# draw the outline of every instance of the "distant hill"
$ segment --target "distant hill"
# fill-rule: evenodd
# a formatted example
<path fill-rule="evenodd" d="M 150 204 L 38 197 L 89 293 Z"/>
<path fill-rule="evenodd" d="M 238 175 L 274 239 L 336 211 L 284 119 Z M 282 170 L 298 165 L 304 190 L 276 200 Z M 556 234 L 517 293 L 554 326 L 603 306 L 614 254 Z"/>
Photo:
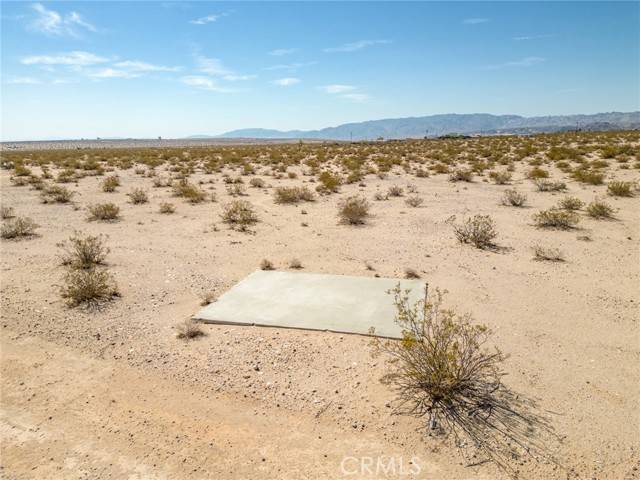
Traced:
<path fill-rule="evenodd" d="M 514 115 L 468 114 L 446 114 L 417 117 L 386 119 L 344 124 L 317 130 L 304 131 L 300 130 L 282 131 L 270 129 L 254 128 L 235 130 L 219 135 L 225 138 L 255 138 L 266 139 L 270 138 L 291 139 L 300 138 L 313 139 L 358 140 L 382 138 L 387 139 L 432 137 L 448 134 L 525 134 L 563 131 L 579 128 L 583 130 L 607 130 L 640 128 L 640 112 L 611 112 L 586 115 L 527 117 Z M 200 135 L 196 138 L 206 138 Z"/>

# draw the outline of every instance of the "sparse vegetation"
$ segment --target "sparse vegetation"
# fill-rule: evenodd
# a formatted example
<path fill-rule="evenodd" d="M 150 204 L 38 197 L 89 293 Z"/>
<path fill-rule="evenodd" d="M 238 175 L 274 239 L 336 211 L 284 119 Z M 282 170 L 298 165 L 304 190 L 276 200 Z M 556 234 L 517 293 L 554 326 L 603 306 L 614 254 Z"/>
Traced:
<path fill-rule="evenodd" d="M 66 188 L 66 187 L 54 185 L 49 186 L 45 187 L 41 194 L 41 196 L 43 203 L 69 203 L 75 193 Z"/>
<path fill-rule="evenodd" d="M 370 204 L 364 197 L 358 196 L 351 196 L 339 202 L 338 207 L 338 215 L 342 223 L 354 225 L 364 224 L 369 215 Z"/>
<path fill-rule="evenodd" d="M 119 185 L 120 187 L 120 182 L 119 177 L 115 175 L 112 175 L 107 177 L 103 180 L 101 185 L 104 192 L 114 192 Z"/>
<path fill-rule="evenodd" d="M 31 237 L 35 235 L 35 232 L 39 225 L 36 224 L 31 218 L 25 217 L 17 217 L 9 219 L 6 223 L 5 221 L 0 228 L 0 236 L 4 239 L 19 239 Z"/>
<path fill-rule="evenodd" d="M 521 193 L 514 189 L 508 189 L 504 191 L 502 199 L 502 204 L 506 206 L 522 207 L 526 204 L 527 196 L 523 193 Z"/>
<path fill-rule="evenodd" d="M 277 187 L 274 192 L 274 198 L 276 203 L 283 204 L 299 203 L 301 201 L 305 201 L 309 202 L 314 200 L 314 194 L 306 187 Z"/>
<path fill-rule="evenodd" d="M 564 255 L 559 249 L 555 248 L 547 247 L 539 245 L 534 245 L 532 248 L 534 253 L 535 259 L 542 261 L 561 262 L 565 261 Z"/>
<path fill-rule="evenodd" d="M 412 268 L 406 268 L 404 272 L 406 280 L 407 279 L 418 279 L 421 277 L 417 270 L 416 270 Z"/>
<path fill-rule="evenodd" d="M 176 334 L 177 338 L 181 339 L 186 340 L 194 339 L 205 335 L 205 333 L 202 329 L 200 323 L 190 318 L 180 323 L 176 327 L 177 332 Z"/>
<path fill-rule="evenodd" d="M 424 202 L 424 199 L 420 197 L 417 195 L 410 195 L 405 201 L 406 205 L 407 205 L 413 208 L 417 208 L 421 206 Z"/>
<path fill-rule="evenodd" d="M 618 181 L 610 181 L 607 186 L 607 190 L 610 195 L 618 197 L 632 197 L 634 193 L 633 194 L 633 189 L 634 185 L 632 182 Z"/>
<path fill-rule="evenodd" d="M 90 269 L 100 265 L 104 265 L 106 257 L 109 252 L 109 248 L 105 244 L 106 237 L 102 235 L 93 236 L 84 234 L 77 231 L 66 241 L 58 246 L 64 250 L 61 257 L 62 264 L 74 269 Z"/>
<path fill-rule="evenodd" d="M 95 306 L 120 295 L 111 275 L 106 270 L 93 268 L 94 269 L 72 269 L 68 271 L 64 278 L 64 284 L 61 289 L 61 296 L 67 300 L 69 307 L 82 305 Z"/>
<path fill-rule="evenodd" d="M 202 190 L 195 185 L 191 183 L 186 179 L 182 179 L 174 183 L 173 188 L 173 192 L 174 196 L 181 197 L 185 199 L 191 203 L 199 203 L 204 201 L 207 196 L 206 192 Z"/>
<path fill-rule="evenodd" d="M 120 208 L 113 203 L 107 202 L 109 203 L 96 204 L 88 206 L 89 214 L 88 221 L 113 221 L 118 219 L 119 217 Z"/>
<path fill-rule="evenodd" d="M 614 217 L 614 209 L 609 204 L 604 201 L 600 199 L 595 199 L 586 207 L 586 211 L 589 216 L 595 219 L 610 219 Z"/>
<path fill-rule="evenodd" d="M 558 204 L 559 208 L 571 211 L 575 211 L 579 210 L 584 206 L 584 202 L 578 198 L 569 196 L 560 200 Z"/>
<path fill-rule="evenodd" d="M 579 222 L 580 218 L 575 212 L 554 208 L 543 210 L 533 215 L 534 222 L 538 227 L 545 228 L 568 229 L 575 228 Z"/>
<path fill-rule="evenodd" d="M 141 188 L 134 188 L 127 194 L 129 197 L 132 204 L 143 204 L 148 202 L 148 196 L 145 190 Z"/>
<path fill-rule="evenodd" d="M 266 259 L 263 259 L 260 264 L 260 269 L 264 271 L 270 271 L 275 269 L 275 268 L 273 264 L 270 260 Z"/>
<path fill-rule="evenodd" d="M 13 207 L 2 205 L 4 206 L 0 206 L 0 218 L 4 220 L 9 219 L 14 217 L 15 215 Z"/>
<path fill-rule="evenodd" d="M 291 260 L 289 266 L 292 269 L 302 269 L 303 267 L 303 266 L 300 260 L 296 258 L 295 258 Z"/>
<path fill-rule="evenodd" d="M 473 172 L 469 170 L 460 169 L 456 169 L 450 174 L 449 179 L 452 182 L 461 182 L 459 181 L 468 182 L 472 182 L 473 178 Z"/>
<path fill-rule="evenodd" d="M 491 217 L 487 215 L 476 215 L 466 220 L 462 225 L 454 225 L 454 232 L 459 242 L 467 244 L 471 244 L 477 248 L 482 249 L 486 249 L 494 246 L 494 239 L 498 236 L 495 227 L 495 223 Z"/>
<path fill-rule="evenodd" d="M 258 222 L 258 217 L 252 204 L 245 200 L 235 200 L 223 206 L 223 211 L 221 215 L 223 222 L 240 231 L 247 231 L 250 226 Z"/>
<path fill-rule="evenodd" d="M 542 192 L 554 192 L 566 190 L 567 186 L 564 182 L 557 181 L 553 181 L 541 179 L 536 179 L 534 183 L 538 190 Z"/>
<path fill-rule="evenodd" d="M 163 214 L 171 214 L 175 213 L 175 205 L 172 203 L 166 202 L 162 202 L 159 207 L 159 212 Z"/>

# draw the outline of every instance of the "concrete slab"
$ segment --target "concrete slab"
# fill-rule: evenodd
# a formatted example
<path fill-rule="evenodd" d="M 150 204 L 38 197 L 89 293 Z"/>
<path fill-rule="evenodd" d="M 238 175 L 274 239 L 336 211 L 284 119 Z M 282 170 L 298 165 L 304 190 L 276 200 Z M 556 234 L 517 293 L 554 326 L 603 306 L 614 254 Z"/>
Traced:
<path fill-rule="evenodd" d="M 411 290 L 410 297 L 413 303 L 420 300 L 424 293 L 425 282 L 420 280 L 401 280 L 397 279 L 270 271 L 256 271 L 248 276 L 223 295 L 218 300 L 199 311 L 194 318 L 205 322 L 244 325 L 252 325 L 332 331 L 345 333 L 368 334 L 370 327 L 375 327 L 376 335 L 393 338 L 401 338 L 401 330 L 394 321 L 396 311 L 393 301 L 393 296 L 385 293 L 400 283 L 402 288 Z"/>

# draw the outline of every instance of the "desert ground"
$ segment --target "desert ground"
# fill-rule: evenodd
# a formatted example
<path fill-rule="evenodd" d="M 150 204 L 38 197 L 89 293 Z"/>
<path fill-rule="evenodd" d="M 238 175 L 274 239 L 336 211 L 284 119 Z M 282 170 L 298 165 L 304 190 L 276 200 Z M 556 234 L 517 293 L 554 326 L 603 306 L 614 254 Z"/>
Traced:
<path fill-rule="evenodd" d="M 133 479 L 220 479 L 421 478 L 439 480 L 510 478 L 515 472 L 522 478 L 640 479 L 640 347 L 638 329 L 640 295 L 640 137 L 638 131 L 349 144 L 302 144 L 129 149 L 2 151 L 2 208 L 12 209 L 2 225 L 27 216 L 38 225 L 33 235 L 2 240 L 2 317 L 1 476 L 8 479 L 126 478 Z M 381 380 L 391 367 L 383 356 L 373 356 L 370 337 L 316 331 L 201 324 L 202 336 L 187 340 L 176 337 L 180 323 L 256 269 L 267 258 L 276 270 L 288 270 L 296 258 L 305 272 L 402 278 L 410 268 L 432 286 L 448 291 L 445 304 L 493 330 L 490 342 L 506 355 L 504 383 L 521 395 L 535 399 L 553 427 L 555 439 L 546 444 L 549 457 L 514 457 L 510 473 L 447 436 L 431 433 L 424 420 L 394 410 L 395 392 Z M 70 306 L 60 293 L 68 267 L 62 264 L 60 245 L 75 232 L 107 236 L 107 270 L 117 284 L 119 296 L 94 306 Z M 492 248 L 476 248 L 457 239 L 453 228 L 474 215 L 490 215 L 498 233 Z M 536 226 L 535 215 L 569 196 L 583 200 L 577 225 L 564 229 Z M 369 215 L 362 225 L 344 224 L 337 215 L 340 202 L 354 194 L 369 200 Z M 248 200 L 258 219 L 246 229 L 226 224 L 221 216 L 227 203 Z M 305 187 L 314 194 L 309 201 L 276 203 L 277 187 Z M 110 202 L 120 207 L 116 221 L 88 220 L 90 206 Z M 509 188 L 527 195 L 525 206 L 503 206 L 502 197 Z M 592 218 L 588 205 L 597 199 L 612 208 L 611 218 Z M 562 262 L 536 257 L 535 246 L 561 250 Z M 608 186 L 615 181 L 630 182 L 631 196 L 614 196 Z M 57 203 L 52 185 L 75 192 L 68 202 Z M 129 194 L 138 187 L 146 192 L 149 201 L 135 205 Z M 395 461 L 393 471 L 375 470 L 378 458 Z M 118 175 L 115 191 L 103 192 L 105 177 Z M 192 189 L 181 198 L 175 185 L 184 179 Z M 176 206 L 172 215 L 158 212 L 162 202 Z M 322 172 L 330 172 L 340 185 L 321 181 Z M 411 207 L 407 198 L 422 198 Z M 499 182 L 491 172 L 505 173 Z"/>

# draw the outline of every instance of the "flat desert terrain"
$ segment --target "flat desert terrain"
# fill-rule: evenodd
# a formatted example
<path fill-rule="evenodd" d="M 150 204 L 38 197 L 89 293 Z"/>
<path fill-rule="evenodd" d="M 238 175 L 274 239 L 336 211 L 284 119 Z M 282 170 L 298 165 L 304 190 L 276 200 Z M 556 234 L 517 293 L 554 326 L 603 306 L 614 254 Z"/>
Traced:
<path fill-rule="evenodd" d="M 522 478 L 640 479 L 640 347 L 638 331 L 640 296 L 640 199 L 636 183 L 640 177 L 640 136 L 635 132 L 353 144 L 226 146 L 115 150 L 50 150 L 3 152 L 0 176 L 3 207 L 12 209 L 3 225 L 28 216 L 38 225 L 33 236 L 1 240 L 1 344 L 2 390 L 0 416 L 3 479 L 182 479 L 421 478 L 435 480 Z M 391 367 L 383 356 L 372 356 L 371 337 L 314 331 L 202 324 L 202 336 L 187 340 L 177 337 L 179 325 L 257 268 L 267 258 L 276 270 L 292 271 L 291 260 L 298 260 L 304 272 L 404 278 L 409 268 L 432 286 L 448 291 L 444 304 L 491 328 L 490 344 L 505 353 L 503 382 L 520 395 L 534 399 L 553 429 L 553 440 L 541 439 L 549 456 L 511 458 L 511 472 L 500 468 L 465 444 L 429 430 L 426 419 L 397 413 L 395 391 L 382 380 Z M 60 245 L 75 232 L 103 236 L 108 252 L 105 268 L 117 284 L 119 297 L 93 306 L 70 306 L 60 293 L 69 267 L 62 264 Z M 453 228 L 474 215 L 490 215 L 497 233 L 491 249 L 458 242 Z M 580 222 L 568 230 L 536 226 L 535 213 L 552 208 L 568 196 L 585 202 L 575 213 Z M 363 224 L 348 225 L 338 219 L 339 203 L 353 195 L 368 199 L 369 215 Z M 244 231 L 222 221 L 225 204 L 248 200 L 258 220 Z M 88 207 L 108 202 L 120 207 L 116 221 L 88 220 Z M 314 199 L 276 203 L 278 187 L 308 187 Z M 597 199 L 612 208 L 612 218 L 593 218 L 587 207 Z M 527 195 L 524 207 L 502 205 L 506 189 Z M 630 182 L 631 196 L 612 196 L 609 186 L 613 181 Z M 562 262 L 536 258 L 534 247 L 560 251 Z M 74 192 L 69 202 L 57 203 L 54 185 Z M 115 191 L 102 191 L 105 177 L 118 175 Z M 134 204 L 129 194 L 143 188 L 148 202 Z M 194 188 L 185 197 L 178 196 L 180 180 Z M 341 185 L 334 187 L 320 178 L 329 171 Z M 161 203 L 172 203 L 175 213 L 159 213 Z M 566 183 L 566 188 L 545 187 L 540 181 Z M 490 172 L 505 173 L 498 183 Z M 375 467 L 381 457 L 387 470 Z M 406 199 L 421 198 L 411 206 Z"/>

